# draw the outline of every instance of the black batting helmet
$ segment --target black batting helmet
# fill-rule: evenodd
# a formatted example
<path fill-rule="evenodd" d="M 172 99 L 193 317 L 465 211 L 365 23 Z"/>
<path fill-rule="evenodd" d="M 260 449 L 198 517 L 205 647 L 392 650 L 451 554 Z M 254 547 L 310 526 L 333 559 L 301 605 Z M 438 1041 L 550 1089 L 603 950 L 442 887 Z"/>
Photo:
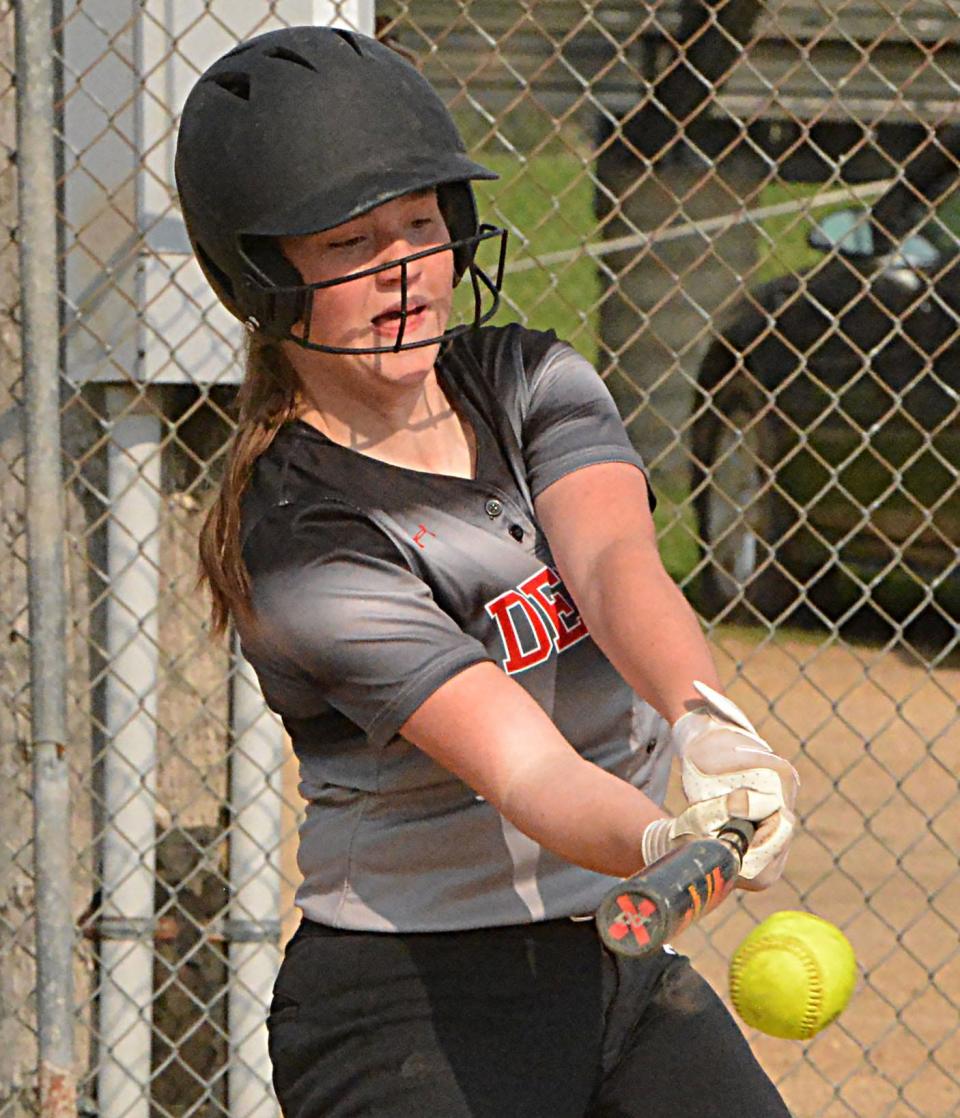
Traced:
<path fill-rule="evenodd" d="M 310 285 L 279 249 L 276 238 L 324 231 L 365 213 L 390 200 L 421 189 L 435 188 L 451 240 L 427 252 L 453 251 L 456 280 L 469 273 L 474 291 L 474 320 L 464 330 L 489 319 L 496 310 L 502 278 L 505 230 L 479 225 L 471 179 L 494 179 L 498 175 L 469 158 L 451 115 L 429 83 L 397 52 L 367 36 L 337 28 L 300 26 L 265 33 L 235 47 L 207 69 L 190 92 L 180 120 L 175 165 L 176 181 L 188 234 L 202 270 L 223 304 L 250 328 L 329 352 L 382 352 L 431 344 L 439 338 L 402 345 L 406 301 L 403 283 L 401 329 L 395 345 L 342 351 L 290 333 L 292 327 L 310 313 L 312 290 L 367 274 Z M 490 279 L 473 261 L 478 242 L 499 236 L 500 255 L 496 278 Z M 494 305 L 483 313 L 480 282 L 490 291 Z"/>

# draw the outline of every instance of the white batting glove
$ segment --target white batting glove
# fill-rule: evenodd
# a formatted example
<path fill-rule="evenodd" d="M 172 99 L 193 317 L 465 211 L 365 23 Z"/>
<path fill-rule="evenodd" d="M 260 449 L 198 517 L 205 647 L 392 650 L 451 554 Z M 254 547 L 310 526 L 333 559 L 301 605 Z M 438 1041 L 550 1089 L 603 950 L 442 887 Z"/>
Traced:
<path fill-rule="evenodd" d="M 795 807 L 799 788 L 799 775 L 789 762 L 775 754 L 735 703 L 703 683 L 694 680 L 693 686 L 704 700 L 704 705 L 681 716 L 673 726 L 673 737 L 680 757 L 683 790 L 690 803 L 708 802 L 737 789 L 746 789 L 769 798 L 770 812 L 762 820 L 743 862 L 739 882 L 745 889 L 762 890 L 779 878 L 785 864 L 789 845 L 796 827 Z"/>
<path fill-rule="evenodd" d="M 725 823 L 734 817 L 746 819 L 759 823 L 777 811 L 778 798 L 766 793 L 742 789 L 729 794 L 694 803 L 678 816 L 655 821 L 647 825 L 640 838 L 644 865 L 649 865 L 680 845 L 695 839 L 716 837 Z"/>

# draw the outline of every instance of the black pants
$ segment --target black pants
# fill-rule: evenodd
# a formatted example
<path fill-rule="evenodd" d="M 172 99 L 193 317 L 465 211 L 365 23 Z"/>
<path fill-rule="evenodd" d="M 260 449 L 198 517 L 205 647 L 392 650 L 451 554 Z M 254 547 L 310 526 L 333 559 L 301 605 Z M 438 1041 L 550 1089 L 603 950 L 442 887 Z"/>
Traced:
<path fill-rule="evenodd" d="M 286 1118 L 735 1118 L 790 1118 L 787 1109 L 721 1001 L 681 956 L 664 952 L 648 960 L 626 960 L 607 953 L 590 923 L 559 920 L 536 925 L 460 932 L 401 934 L 344 932 L 305 921 L 289 945 L 278 977 L 268 1022 L 275 1088 Z"/>

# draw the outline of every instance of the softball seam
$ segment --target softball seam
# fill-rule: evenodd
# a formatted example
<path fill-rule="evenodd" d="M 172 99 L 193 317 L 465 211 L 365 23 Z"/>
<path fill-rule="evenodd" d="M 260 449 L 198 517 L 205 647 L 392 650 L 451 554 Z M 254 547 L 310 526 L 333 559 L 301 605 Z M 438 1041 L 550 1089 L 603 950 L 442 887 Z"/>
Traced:
<path fill-rule="evenodd" d="M 799 1039 L 808 1039 L 819 1030 L 818 1020 L 823 1004 L 823 985 L 821 972 L 813 956 L 802 941 L 788 936 L 761 938 L 738 952 L 731 967 L 730 984 L 731 999 L 738 1013 L 742 1014 L 738 998 L 742 969 L 750 959 L 762 949 L 773 947 L 785 949 L 802 963 L 807 973 L 808 985 L 807 1005 L 801 1019 Z"/>

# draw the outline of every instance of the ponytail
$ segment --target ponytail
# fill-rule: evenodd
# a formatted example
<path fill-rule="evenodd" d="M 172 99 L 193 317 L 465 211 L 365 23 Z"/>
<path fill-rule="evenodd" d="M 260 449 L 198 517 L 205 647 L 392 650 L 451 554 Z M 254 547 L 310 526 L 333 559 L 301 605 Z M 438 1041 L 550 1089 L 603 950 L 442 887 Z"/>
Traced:
<path fill-rule="evenodd" d="M 207 515 L 200 533 L 199 547 L 200 585 L 206 585 L 211 597 L 211 625 L 214 636 L 223 636 L 232 617 L 236 620 L 248 619 L 251 612 L 249 577 L 243 560 L 240 538 L 242 497 L 251 479 L 256 461 L 270 446 L 281 426 L 298 415 L 299 401 L 297 377 L 279 342 L 259 334 L 252 334 L 249 340 L 245 376 L 237 396 L 238 424 L 232 439 L 224 477 L 214 503 Z"/>

